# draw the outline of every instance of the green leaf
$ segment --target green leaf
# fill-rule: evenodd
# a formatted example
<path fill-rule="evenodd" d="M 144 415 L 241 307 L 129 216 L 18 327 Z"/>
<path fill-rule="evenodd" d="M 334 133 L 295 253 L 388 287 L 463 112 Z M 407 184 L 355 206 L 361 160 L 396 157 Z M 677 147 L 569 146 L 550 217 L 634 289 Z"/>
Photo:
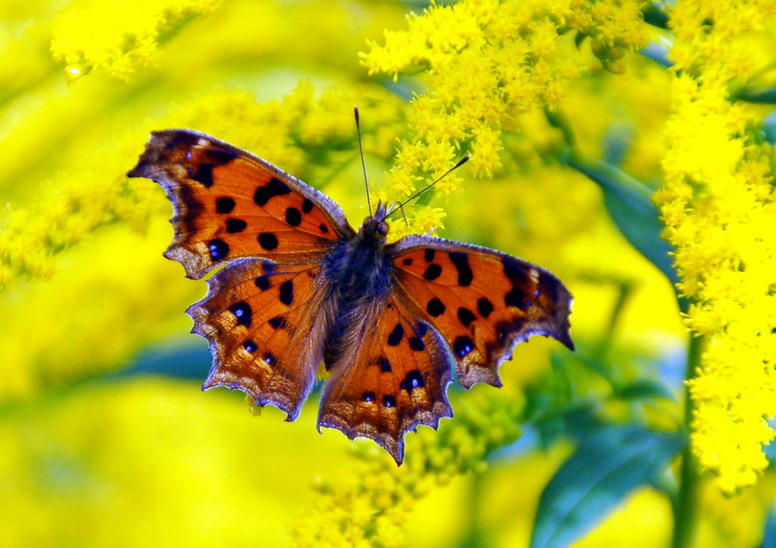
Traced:
<path fill-rule="evenodd" d="M 619 387 L 615 391 L 615 396 L 625 400 L 632 400 L 655 399 L 661 398 L 664 399 L 673 399 L 673 395 L 670 391 L 664 384 L 650 380 L 645 379 L 641 379 L 632 383 Z"/>
<path fill-rule="evenodd" d="M 663 468 L 669 464 L 685 444 L 684 439 L 674 434 L 658 432 L 639 426 L 615 426 L 607 425 L 595 431 L 581 441 L 576 450 L 559 468 L 542 493 L 531 539 L 531 548 L 552 548 L 566 546 L 579 539 L 596 525 L 629 493 L 637 487 L 653 482 Z"/>
<path fill-rule="evenodd" d="M 586 175 L 600 186 L 604 194 L 604 201 L 610 217 L 627 240 L 646 258 L 650 261 L 675 285 L 678 279 L 670 254 L 673 247 L 660 236 L 663 228 L 658 209 L 651 199 L 651 191 L 646 185 L 609 163 L 584 157 L 573 149 L 569 154 L 567 160 L 568 165 Z M 687 304 L 680 298 L 680 305 L 684 311 Z"/>
<path fill-rule="evenodd" d="M 772 104 L 776 103 L 776 87 L 770 87 L 761 89 L 745 88 L 736 93 L 734 97 L 736 99 L 756 103 Z"/>

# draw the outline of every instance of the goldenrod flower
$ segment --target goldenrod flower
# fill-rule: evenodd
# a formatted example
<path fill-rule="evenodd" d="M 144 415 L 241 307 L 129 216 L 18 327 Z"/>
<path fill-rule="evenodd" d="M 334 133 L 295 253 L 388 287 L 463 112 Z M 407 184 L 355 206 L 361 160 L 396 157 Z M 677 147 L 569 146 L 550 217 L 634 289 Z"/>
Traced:
<path fill-rule="evenodd" d="M 153 0 L 137 0 L 133 2 L 106 2 L 98 0 L 91 0 L 81 3 L 73 3 L 56 24 L 51 49 L 54 58 L 65 65 L 65 76 L 72 81 L 96 68 L 105 69 L 114 77 L 125 79 L 139 66 L 151 61 L 161 35 L 188 18 L 210 12 L 218 6 L 220 0 L 169 0 L 160 2 Z"/>
<path fill-rule="evenodd" d="M 516 440 L 520 432 L 517 423 L 523 404 L 511 395 L 483 397 L 474 393 L 466 394 L 466 405 L 456 405 L 456 418 L 452 421 L 443 421 L 438 432 L 423 427 L 415 436 L 407 437 L 412 450 L 408 451 L 406 463 L 400 469 L 378 449 L 366 442 L 355 444 L 353 454 L 355 462 L 347 476 L 338 478 L 336 482 L 318 478 L 312 487 L 319 493 L 318 505 L 314 512 L 299 519 L 292 530 L 297 546 L 372 546 L 397 547 L 405 545 L 404 523 L 415 504 L 436 485 L 446 485 L 453 477 L 470 472 L 482 472 L 487 468 L 486 457 L 493 451 Z"/>
<path fill-rule="evenodd" d="M 665 131 L 669 146 L 664 160 L 665 184 L 655 196 L 664 216 L 666 238 L 675 246 L 675 264 L 681 277 L 679 290 L 693 301 L 685 320 L 688 327 L 698 336 L 705 336 L 708 341 L 697 376 L 689 382 L 695 410 L 691 443 L 702 467 L 715 472 L 720 489 L 729 494 L 753 484 L 768 464 L 762 450 L 776 435 L 768 420 L 776 416 L 776 315 L 776 237 L 771 227 L 776 226 L 776 194 L 773 189 L 770 146 L 758 144 L 757 134 L 750 130 L 757 123 L 754 115 L 730 97 L 731 84 L 759 68 L 757 55 L 747 53 L 753 30 L 766 28 L 776 18 L 776 6 L 771 2 L 684 1 L 671 10 L 671 24 L 676 39 L 670 55 L 675 62 L 672 114 Z"/>
<path fill-rule="evenodd" d="M 371 74 L 386 73 L 397 79 L 399 74 L 412 74 L 422 69 L 426 82 L 426 91 L 413 99 L 408 118 L 415 139 L 401 143 L 396 165 L 403 170 L 402 176 L 393 175 L 388 189 L 398 194 L 408 192 L 410 180 L 416 175 L 432 176 L 449 168 L 464 149 L 471 149 L 474 177 L 491 177 L 502 164 L 501 133 L 519 131 L 519 115 L 538 108 L 557 108 L 565 96 L 569 81 L 580 74 L 579 67 L 567 60 L 573 49 L 569 26 L 581 35 L 595 37 L 607 50 L 599 55 L 603 62 L 611 51 L 645 45 L 647 34 L 639 13 L 645 1 L 625 0 L 615 3 L 582 0 L 505 2 L 494 0 L 464 0 L 452 6 L 431 5 L 422 15 L 410 14 L 406 32 L 386 32 L 384 46 L 371 42 L 369 52 L 362 54 L 362 61 Z M 422 162 L 406 162 L 405 147 L 412 147 L 412 156 L 424 148 Z"/>

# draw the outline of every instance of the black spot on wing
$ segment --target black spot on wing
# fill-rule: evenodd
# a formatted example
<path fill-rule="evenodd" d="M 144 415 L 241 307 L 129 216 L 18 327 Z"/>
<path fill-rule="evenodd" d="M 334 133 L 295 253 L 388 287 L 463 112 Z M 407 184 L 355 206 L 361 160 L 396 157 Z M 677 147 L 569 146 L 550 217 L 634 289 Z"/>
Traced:
<path fill-rule="evenodd" d="M 464 307 L 459 307 L 457 314 L 459 321 L 467 328 L 471 323 L 471 322 L 475 320 L 475 315 L 468 309 Z"/>
<path fill-rule="evenodd" d="M 213 147 L 207 149 L 205 152 L 205 158 L 207 163 L 213 166 L 220 166 L 230 162 L 237 158 L 237 154 L 223 149 Z"/>
<path fill-rule="evenodd" d="M 473 273 L 468 260 L 468 254 L 463 252 L 450 252 L 449 256 L 455 267 L 458 273 L 458 286 L 468 286 L 472 283 L 473 277 Z"/>
<path fill-rule="evenodd" d="M 211 164 L 204 163 L 199 165 L 196 171 L 190 176 L 195 180 L 199 182 L 204 186 L 208 188 L 212 187 L 214 183 L 213 179 L 212 170 L 215 165 Z"/>
<path fill-rule="evenodd" d="M 481 297 L 477 302 L 477 306 L 478 312 L 483 318 L 487 318 L 492 313 L 494 309 L 493 305 L 490 300 L 485 297 Z"/>
<path fill-rule="evenodd" d="M 299 209 L 292 207 L 287 207 L 285 214 L 285 218 L 287 223 L 292 226 L 300 226 L 302 219 L 302 215 Z"/>
<path fill-rule="evenodd" d="M 376 363 L 380 368 L 381 372 L 387 373 L 392 371 L 392 369 L 391 365 L 389 361 L 386 357 L 379 357 L 376 362 Z"/>
<path fill-rule="evenodd" d="M 212 261 L 218 261 L 226 258 L 229 252 L 229 246 L 222 240 L 217 238 L 210 241 L 208 245 L 209 254 Z"/>
<path fill-rule="evenodd" d="M 409 341 L 410 348 L 415 351 L 421 351 L 425 350 L 426 346 L 422 339 L 418 337 L 411 337 Z"/>
<path fill-rule="evenodd" d="M 522 309 L 524 308 L 524 301 L 525 297 L 524 293 L 520 287 L 515 284 L 510 291 L 506 294 L 504 300 L 506 306 L 511 306 L 516 307 Z"/>
<path fill-rule="evenodd" d="M 187 170 L 192 178 L 200 183 L 208 189 L 214 185 L 213 172 L 213 168 L 229 163 L 238 156 L 234 153 L 219 148 L 211 147 L 202 149 L 201 163 L 194 168 L 189 166 Z M 187 155 L 187 159 L 190 158 L 191 151 Z"/>
<path fill-rule="evenodd" d="M 278 329 L 286 327 L 286 320 L 285 316 L 276 316 L 268 320 L 269 325 L 274 329 Z"/>
<path fill-rule="evenodd" d="M 252 323 L 252 312 L 251 307 L 246 303 L 242 301 L 236 303 L 229 307 L 229 310 L 233 313 L 237 320 L 237 323 L 246 327 L 250 327 Z"/>
<path fill-rule="evenodd" d="M 430 263 L 434 260 L 435 254 L 435 250 L 430 248 L 426 248 L 424 251 L 424 257 L 425 261 Z"/>
<path fill-rule="evenodd" d="M 252 353 L 256 351 L 257 347 L 255 343 L 251 340 L 247 340 L 243 342 L 243 347 L 247 352 Z"/>
<path fill-rule="evenodd" d="M 273 250 L 277 248 L 279 244 L 278 240 L 274 233 L 260 233 L 257 239 L 262 248 L 269 251 Z"/>
<path fill-rule="evenodd" d="M 421 388 L 425 387 L 425 383 L 423 378 L 421 374 L 418 370 L 412 370 L 405 377 L 400 384 L 400 388 L 405 390 L 410 393 L 417 388 Z"/>
<path fill-rule="evenodd" d="M 423 278 L 429 281 L 432 281 L 438 278 L 441 274 L 442 270 L 440 266 L 432 262 L 426 269 L 423 275 Z"/>
<path fill-rule="evenodd" d="M 257 287 L 263 291 L 269 288 L 270 286 L 270 281 L 269 276 L 265 275 L 261 275 L 263 276 L 260 276 L 255 279 L 255 283 L 256 287 Z"/>
<path fill-rule="evenodd" d="M 294 299 L 293 290 L 293 280 L 286 280 L 280 287 L 279 293 L 279 297 L 282 303 L 288 306 L 292 304 Z"/>
<path fill-rule="evenodd" d="M 216 202 L 216 212 L 220 214 L 227 214 L 231 212 L 234 208 L 236 204 L 232 198 L 226 197 L 219 197 Z"/>
<path fill-rule="evenodd" d="M 312 201 L 305 197 L 302 206 L 302 212 L 305 213 L 310 213 L 312 210 L 314 205 Z"/>
<path fill-rule="evenodd" d="M 389 335 L 387 339 L 387 344 L 390 346 L 398 346 L 402 339 L 404 334 L 404 330 L 401 323 L 397 323 L 393 330 Z"/>
<path fill-rule="evenodd" d="M 437 317 L 444 313 L 446 308 L 440 299 L 435 297 L 428 302 L 427 307 L 427 312 L 433 317 Z"/>
<path fill-rule="evenodd" d="M 514 283 L 525 283 L 528 279 L 528 275 L 526 272 L 525 268 L 516 258 L 505 256 L 501 258 L 506 276 Z"/>
<path fill-rule="evenodd" d="M 471 338 L 467 336 L 461 336 L 454 341 L 453 348 L 455 354 L 458 358 L 462 358 L 469 354 L 474 348 L 474 344 Z"/>
<path fill-rule="evenodd" d="M 257 188 L 254 194 L 254 200 L 257 205 L 262 206 L 266 205 L 273 197 L 289 194 L 291 191 L 290 187 L 285 183 L 277 178 L 273 178 L 270 182 Z"/>
<path fill-rule="evenodd" d="M 228 233 L 232 234 L 241 232 L 247 227 L 247 223 L 243 220 L 239 219 L 231 218 L 226 220 L 226 229 Z"/>

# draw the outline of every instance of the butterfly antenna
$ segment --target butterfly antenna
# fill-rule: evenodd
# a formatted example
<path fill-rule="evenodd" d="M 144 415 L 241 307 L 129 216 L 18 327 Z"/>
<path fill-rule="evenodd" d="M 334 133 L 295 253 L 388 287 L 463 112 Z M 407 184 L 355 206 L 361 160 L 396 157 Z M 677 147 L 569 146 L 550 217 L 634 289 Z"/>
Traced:
<path fill-rule="evenodd" d="M 428 190 L 441 180 L 452 172 L 460 167 L 468 161 L 472 156 L 469 154 L 460 159 L 456 164 L 431 183 L 414 194 L 403 202 L 396 202 L 386 214 L 383 219 L 385 219 L 399 209 L 403 210 L 403 206 L 415 199 Z"/>
<path fill-rule="evenodd" d="M 392 209 L 396 205 L 398 209 L 400 209 L 406 225 L 409 225 L 407 217 L 405 211 L 403 207 L 399 201 L 394 201 L 396 202 L 392 203 L 389 209 Z"/>
<path fill-rule="evenodd" d="M 369 213 L 370 217 L 372 216 L 372 212 L 367 171 L 365 163 L 362 140 L 362 136 L 360 126 L 360 119 L 358 107 L 354 105 L 354 113 L 356 126 L 357 130 L 359 147 L 364 177 Z"/>

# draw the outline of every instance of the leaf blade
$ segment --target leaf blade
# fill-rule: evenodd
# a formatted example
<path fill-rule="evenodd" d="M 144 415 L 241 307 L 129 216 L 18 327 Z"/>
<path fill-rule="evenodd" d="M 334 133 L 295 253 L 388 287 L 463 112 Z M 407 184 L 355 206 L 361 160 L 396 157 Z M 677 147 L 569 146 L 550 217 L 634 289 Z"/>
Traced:
<path fill-rule="evenodd" d="M 607 515 L 627 494 L 637 487 L 651 483 L 657 476 L 661 469 L 669 463 L 684 446 L 684 440 L 677 435 L 653 431 L 640 426 L 605 426 L 581 442 L 574 453 L 561 466 L 542 492 L 530 544 L 531 548 L 552 548 L 567 545 L 582 537 Z"/>

